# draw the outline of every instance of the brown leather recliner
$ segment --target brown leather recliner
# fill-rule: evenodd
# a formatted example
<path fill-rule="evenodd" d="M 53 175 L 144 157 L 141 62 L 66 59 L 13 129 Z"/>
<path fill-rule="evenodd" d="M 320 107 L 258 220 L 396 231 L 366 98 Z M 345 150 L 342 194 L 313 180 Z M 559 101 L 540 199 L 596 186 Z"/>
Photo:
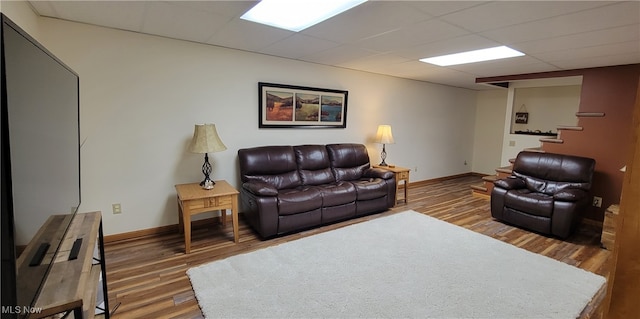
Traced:
<path fill-rule="evenodd" d="M 390 171 L 370 167 L 369 157 L 365 146 L 361 144 L 331 144 L 326 145 L 270 146 L 241 149 L 238 152 L 242 185 L 240 195 L 244 208 L 244 214 L 249 224 L 264 238 L 297 231 L 355 217 L 386 210 L 394 206 L 396 188 L 395 175 Z"/>
<path fill-rule="evenodd" d="M 595 160 L 589 158 L 549 153 L 529 152 L 524 151 L 519 153 L 513 165 L 512 175 L 508 178 L 495 181 L 491 196 L 491 213 L 494 218 L 533 231 L 566 239 L 573 231 L 589 204 L 589 196 L 595 164 Z"/>

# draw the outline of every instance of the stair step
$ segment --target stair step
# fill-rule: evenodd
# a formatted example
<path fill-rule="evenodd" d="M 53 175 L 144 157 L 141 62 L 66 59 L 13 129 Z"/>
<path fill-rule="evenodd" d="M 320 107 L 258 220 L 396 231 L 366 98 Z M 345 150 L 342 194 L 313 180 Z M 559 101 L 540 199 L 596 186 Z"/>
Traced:
<path fill-rule="evenodd" d="M 604 117 L 606 113 L 602 112 L 578 112 L 574 115 L 577 117 Z"/>
<path fill-rule="evenodd" d="M 510 162 L 508 163 L 514 164 L 516 159 L 514 158 L 512 158 L 508 160 Z"/>
<path fill-rule="evenodd" d="M 541 142 L 554 143 L 560 144 L 564 143 L 564 140 L 560 139 L 546 138 L 542 138 L 538 140 Z"/>
<path fill-rule="evenodd" d="M 546 152 L 541 148 L 543 147 L 537 147 L 535 148 L 525 148 L 524 151 L 534 152 L 538 152 L 542 153 Z"/>
<path fill-rule="evenodd" d="M 499 178 L 495 175 L 487 175 L 482 178 L 483 181 L 488 182 L 493 182 L 497 180 Z"/>
<path fill-rule="evenodd" d="M 504 167 L 500 167 L 496 169 L 496 172 L 501 173 L 509 174 L 509 176 L 512 172 L 512 167 L 510 166 L 506 166 Z"/>
<path fill-rule="evenodd" d="M 575 126 L 564 126 L 562 125 L 557 127 L 557 130 L 566 130 L 579 131 L 583 131 L 583 127 Z"/>
<path fill-rule="evenodd" d="M 472 185 L 470 186 L 472 190 L 474 190 L 482 192 L 487 192 L 488 189 L 486 187 L 478 185 Z"/>

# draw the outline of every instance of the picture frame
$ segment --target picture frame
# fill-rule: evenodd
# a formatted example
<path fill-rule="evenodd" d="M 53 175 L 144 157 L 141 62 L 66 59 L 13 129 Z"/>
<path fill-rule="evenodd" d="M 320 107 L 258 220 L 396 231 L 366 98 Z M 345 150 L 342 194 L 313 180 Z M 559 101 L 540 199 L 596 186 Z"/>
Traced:
<path fill-rule="evenodd" d="M 347 116 L 348 91 L 342 90 L 318 88 L 271 83 L 258 82 L 259 98 L 259 128 L 346 128 Z"/>
<path fill-rule="evenodd" d="M 527 112 L 516 112 L 515 121 L 516 124 L 526 124 L 528 123 L 528 119 L 529 113 Z"/>

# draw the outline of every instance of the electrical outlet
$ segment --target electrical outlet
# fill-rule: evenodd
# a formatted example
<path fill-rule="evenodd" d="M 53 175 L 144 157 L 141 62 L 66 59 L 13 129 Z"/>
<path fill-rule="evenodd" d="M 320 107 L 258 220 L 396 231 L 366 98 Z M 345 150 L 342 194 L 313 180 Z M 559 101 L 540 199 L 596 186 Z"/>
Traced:
<path fill-rule="evenodd" d="M 122 212 L 121 208 L 121 204 L 119 203 L 115 203 L 117 204 L 112 204 L 112 208 L 113 214 L 121 214 Z"/>
<path fill-rule="evenodd" d="M 414 168 L 414 172 L 417 172 L 418 171 L 418 167 L 416 165 Z"/>
<path fill-rule="evenodd" d="M 601 207 L 602 203 L 602 197 L 593 196 L 595 197 L 593 197 L 593 201 L 592 205 L 595 207 Z"/>

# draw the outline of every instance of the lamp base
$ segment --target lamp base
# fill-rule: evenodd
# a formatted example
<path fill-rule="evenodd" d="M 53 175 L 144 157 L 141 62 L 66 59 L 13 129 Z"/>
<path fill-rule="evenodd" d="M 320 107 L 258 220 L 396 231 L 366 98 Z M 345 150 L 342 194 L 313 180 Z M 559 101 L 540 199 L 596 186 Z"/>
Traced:
<path fill-rule="evenodd" d="M 381 153 L 381 157 L 382 161 L 379 165 L 380 166 L 388 166 L 388 165 L 385 161 L 385 160 L 387 156 L 386 150 L 385 148 L 385 144 L 383 144 L 383 148 Z"/>
<path fill-rule="evenodd" d="M 214 181 L 207 178 L 198 184 L 204 189 L 205 189 L 209 190 L 214 188 L 215 183 Z"/>
<path fill-rule="evenodd" d="M 210 179 L 210 175 L 212 168 L 211 164 L 209 162 L 207 153 L 205 153 L 205 158 L 204 163 L 202 167 L 202 173 L 203 173 L 205 177 L 203 181 L 199 183 L 201 187 L 208 190 L 213 188 L 215 184 L 215 182 L 214 181 Z"/>

